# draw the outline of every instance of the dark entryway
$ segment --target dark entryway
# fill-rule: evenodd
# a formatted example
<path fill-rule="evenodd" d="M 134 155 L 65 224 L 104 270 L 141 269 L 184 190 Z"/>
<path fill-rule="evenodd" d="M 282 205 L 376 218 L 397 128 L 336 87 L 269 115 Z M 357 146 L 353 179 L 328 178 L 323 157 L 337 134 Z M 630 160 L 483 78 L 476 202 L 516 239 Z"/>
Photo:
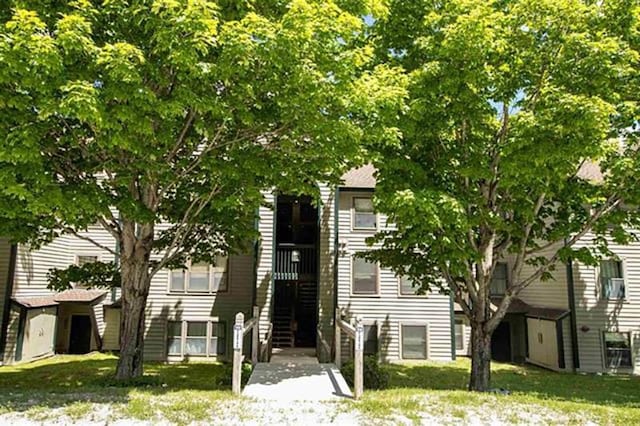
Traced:
<path fill-rule="evenodd" d="M 512 362 L 511 347 L 511 335 L 510 324 L 506 322 L 501 322 L 492 335 L 491 348 L 492 359 L 499 362 Z"/>
<path fill-rule="evenodd" d="M 318 253 L 317 247 L 318 235 L 318 211 L 309 197 L 282 196 L 277 197 L 276 242 L 276 249 L 274 267 L 273 330 L 273 346 L 278 347 L 314 347 L 316 343 L 317 313 Z"/>
<path fill-rule="evenodd" d="M 69 354 L 84 354 L 90 352 L 92 328 L 90 317 L 87 315 L 73 315 L 71 318 L 71 323 L 69 339 Z"/>

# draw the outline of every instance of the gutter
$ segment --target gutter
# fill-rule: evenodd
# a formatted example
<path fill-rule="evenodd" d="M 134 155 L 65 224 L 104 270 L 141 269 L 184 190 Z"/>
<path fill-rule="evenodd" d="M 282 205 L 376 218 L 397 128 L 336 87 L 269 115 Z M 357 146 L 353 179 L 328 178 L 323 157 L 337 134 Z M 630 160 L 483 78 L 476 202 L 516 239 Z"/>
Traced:
<path fill-rule="evenodd" d="M 17 259 L 17 244 L 12 244 L 10 251 L 9 268 L 7 278 L 3 304 L 4 306 L 3 314 L 1 323 L 0 338 L 0 365 L 4 364 L 8 326 L 10 318 L 11 304 L 11 298 L 13 290 Z"/>
<path fill-rule="evenodd" d="M 575 287 L 573 271 L 573 262 L 571 258 L 569 258 L 566 264 L 567 286 L 570 315 L 571 339 L 573 372 L 576 372 L 580 367 L 579 349 L 578 345 L 576 309 L 575 292 Z"/>

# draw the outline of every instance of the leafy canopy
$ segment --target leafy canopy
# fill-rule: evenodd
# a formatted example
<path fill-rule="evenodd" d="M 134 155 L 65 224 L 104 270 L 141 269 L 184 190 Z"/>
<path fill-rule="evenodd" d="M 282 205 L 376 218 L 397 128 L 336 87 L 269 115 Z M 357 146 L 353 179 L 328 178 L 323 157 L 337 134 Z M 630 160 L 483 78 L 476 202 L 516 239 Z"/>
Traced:
<path fill-rule="evenodd" d="M 555 262 L 572 256 L 592 264 L 601 253 L 607 253 L 605 233 L 622 243 L 634 238 L 628 227 L 639 227 L 637 209 L 620 207 L 639 205 L 640 167 L 638 129 L 640 82 L 640 8 L 637 1 L 618 0 L 599 2 L 575 0 L 467 0 L 392 2 L 389 15 L 376 24 L 381 60 L 402 65 L 410 73 L 409 107 L 401 122 L 402 142 L 378 145 L 376 205 L 397 225 L 397 230 L 381 233 L 374 239 L 383 245 L 370 256 L 429 286 L 455 292 L 458 301 L 470 300 L 482 309 L 489 296 L 488 285 L 497 261 L 510 258 L 514 280 L 505 300 L 536 279 L 550 279 Z M 593 249 L 570 250 L 573 243 L 590 232 L 597 237 Z M 520 276 L 525 264 L 534 265 L 532 276 Z"/>
<path fill-rule="evenodd" d="M 363 13 L 384 13 L 384 7 L 373 1 L 287 1 L 130 0 L 14 1 L 0 7 L 0 205 L 0 234 L 39 244 L 65 233 L 79 235 L 91 225 L 99 222 L 119 242 L 127 232 L 154 233 L 153 251 L 168 254 L 153 264 L 152 272 L 167 264 L 180 264 L 188 257 L 212 259 L 216 252 L 226 251 L 254 237 L 255 212 L 263 200 L 262 191 L 275 187 L 287 192 L 314 193 L 317 181 L 336 182 L 344 170 L 363 161 L 363 140 L 390 140 L 398 136 L 391 123 L 403 96 L 403 79 L 396 69 L 383 65 L 373 66 L 373 50 L 368 43 Z"/>

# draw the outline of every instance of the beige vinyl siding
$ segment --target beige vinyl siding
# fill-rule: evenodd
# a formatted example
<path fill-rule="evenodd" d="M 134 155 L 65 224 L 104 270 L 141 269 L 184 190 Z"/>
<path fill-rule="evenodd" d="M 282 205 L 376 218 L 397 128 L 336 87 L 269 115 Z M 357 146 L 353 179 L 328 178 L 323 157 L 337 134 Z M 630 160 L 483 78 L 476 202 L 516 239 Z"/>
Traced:
<path fill-rule="evenodd" d="M 9 269 L 11 250 L 11 246 L 8 240 L 4 238 L 0 238 L 0 325 L 4 316 L 5 301 L 5 297 L 11 297 L 7 295 L 7 285 L 10 279 L 9 274 Z"/>
<path fill-rule="evenodd" d="M 52 242 L 36 250 L 31 250 L 27 245 L 19 245 L 18 249 L 14 282 L 13 287 L 13 296 L 24 297 L 48 296 L 54 294 L 51 290 L 47 289 L 47 274 L 51 268 L 65 268 L 73 263 L 73 257 L 69 250 L 70 239 L 66 237 L 61 237 L 56 239 Z"/>
<path fill-rule="evenodd" d="M 334 303 L 335 280 L 334 269 L 335 231 L 335 191 L 326 185 L 320 184 L 321 205 L 319 211 L 319 240 L 318 245 L 319 255 L 318 312 L 318 333 L 317 352 L 320 362 L 329 362 L 331 358 L 331 348 L 333 344 L 333 320 L 335 308 Z"/>
<path fill-rule="evenodd" d="M 16 357 L 17 342 L 18 338 L 18 333 L 20 318 L 20 309 L 16 305 L 12 305 L 11 307 L 8 325 L 7 328 L 7 339 L 5 349 L 4 360 L 2 361 L 6 364 L 10 364 L 14 362 Z"/>
<path fill-rule="evenodd" d="M 450 360 L 452 351 L 451 344 L 451 318 L 449 296 L 430 294 L 426 297 L 422 296 L 400 296 L 398 278 L 389 269 L 379 268 L 379 295 L 353 295 L 351 290 L 352 266 L 352 257 L 355 253 L 368 250 L 365 239 L 374 234 L 376 230 L 361 230 L 352 228 L 352 209 L 354 197 L 371 197 L 371 192 L 364 192 L 341 191 L 339 197 L 338 240 L 346 245 L 338 256 L 338 306 L 346 310 L 347 317 L 362 316 L 367 323 L 374 323 L 378 324 L 379 342 L 379 349 L 383 358 L 390 360 L 401 359 L 400 324 L 428 324 L 428 355 L 431 360 Z M 378 215 L 378 230 L 386 226 L 386 218 L 382 215 Z"/>
<path fill-rule="evenodd" d="M 106 307 L 104 310 L 104 317 L 105 327 L 103 335 L 103 351 L 119 351 L 120 318 L 120 309 Z"/>
<path fill-rule="evenodd" d="M 518 297 L 525 302 L 533 306 L 567 309 L 569 308 L 567 283 L 566 265 L 561 262 L 557 262 L 556 269 L 552 272 L 553 279 L 545 282 L 537 280 L 523 290 Z M 538 268 L 525 264 L 520 275 L 520 279 L 525 279 L 533 274 Z M 558 250 L 563 245 L 560 243 L 550 249 L 539 252 L 539 256 L 550 256 Z"/>
<path fill-rule="evenodd" d="M 601 297 L 600 283 L 598 281 L 598 268 L 574 262 L 573 267 L 576 303 L 577 303 L 576 314 L 580 360 L 580 371 L 591 372 L 608 371 L 604 363 L 604 350 L 602 337 L 603 331 L 631 332 L 632 354 L 634 368 L 632 373 L 640 375 L 640 243 L 636 242 L 626 245 L 615 244 L 611 241 L 608 248 L 623 261 L 626 297 L 624 300 L 606 300 Z M 582 247 L 590 244 L 593 236 L 587 234 L 576 246 Z"/>
<path fill-rule="evenodd" d="M 274 233 L 275 217 L 274 210 L 265 206 L 261 206 L 259 210 L 259 216 L 258 229 L 260 236 L 257 255 L 256 276 L 256 302 L 260 309 L 260 329 L 264 330 L 261 334 L 262 339 L 271 321 L 271 309 L 273 286 L 272 287 L 273 275 L 273 263 L 275 236 Z M 264 193 L 266 203 L 275 203 L 275 198 L 272 193 Z"/>
<path fill-rule="evenodd" d="M 44 357 L 53 355 L 54 351 L 54 337 L 56 326 L 56 306 L 43 308 L 31 309 L 27 311 L 22 350 L 22 355 L 21 362 L 27 362 Z"/>
<path fill-rule="evenodd" d="M 246 318 L 250 318 L 253 282 L 253 254 L 233 255 L 229 257 L 228 276 L 228 291 L 208 294 L 188 293 L 175 293 L 169 291 L 169 270 L 162 270 L 153 278 L 147 305 L 146 318 L 147 323 L 145 339 L 145 358 L 151 360 L 167 360 L 166 335 L 168 321 L 206 321 L 225 322 L 227 357 L 231 352 L 231 344 L 230 340 L 232 323 L 237 312 L 243 312 Z M 192 360 L 198 358 L 191 356 Z"/>

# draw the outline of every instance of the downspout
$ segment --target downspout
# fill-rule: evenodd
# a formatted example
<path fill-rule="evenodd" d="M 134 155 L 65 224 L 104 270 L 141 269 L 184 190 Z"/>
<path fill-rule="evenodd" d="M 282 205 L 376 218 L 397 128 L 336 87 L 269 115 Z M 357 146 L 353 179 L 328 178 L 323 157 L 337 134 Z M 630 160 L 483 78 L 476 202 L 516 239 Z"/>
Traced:
<path fill-rule="evenodd" d="M 449 296 L 450 323 L 451 335 L 451 357 L 454 362 L 456 359 L 456 337 L 455 322 L 454 299 L 453 293 L 450 293 Z"/>
<path fill-rule="evenodd" d="M 4 364 L 8 324 L 9 325 L 11 305 L 11 299 L 13 288 L 17 259 L 17 244 L 12 244 L 10 251 L 9 266 L 4 297 L 4 309 L 1 323 L 0 338 L 0 365 Z"/>
<path fill-rule="evenodd" d="M 337 325 L 337 319 L 336 314 L 338 306 L 338 268 L 339 246 L 339 207 L 340 187 L 336 185 L 334 204 L 334 243 L 333 276 L 333 283 L 334 287 L 333 291 L 334 305 L 333 314 L 334 336 L 332 336 L 332 341 L 334 347 L 335 345 L 335 328 Z M 333 347 L 333 351 L 332 358 L 334 358 L 336 348 Z"/>
<path fill-rule="evenodd" d="M 579 349 L 578 345 L 576 309 L 574 277 L 573 272 L 573 263 L 571 258 L 569 258 L 566 264 L 567 284 L 568 296 L 570 315 L 571 341 L 573 365 L 573 372 L 577 371 L 580 367 Z"/>
<path fill-rule="evenodd" d="M 260 238 L 261 237 L 257 236 L 254 243 L 253 264 L 253 279 L 252 298 L 251 307 L 256 306 L 257 302 L 257 274 L 258 258 L 258 254 L 260 246 Z M 254 228 L 259 236 L 259 228 L 260 212 L 259 207 L 256 211 L 256 216 L 254 220 Z"/>

